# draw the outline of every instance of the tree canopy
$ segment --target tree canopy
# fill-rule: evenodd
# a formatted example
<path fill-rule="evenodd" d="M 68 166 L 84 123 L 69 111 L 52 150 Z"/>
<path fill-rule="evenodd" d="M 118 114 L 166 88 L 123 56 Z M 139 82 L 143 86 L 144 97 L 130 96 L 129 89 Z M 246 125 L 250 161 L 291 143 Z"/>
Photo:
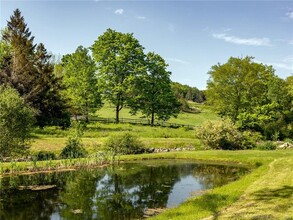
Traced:
<path fill-rule="evenodd" d="M 274 74 L 274 70 L 271 66 L 267 66 L 259 63 L 254 62 L 252 57 L 238 58 L 231 57 L 226 64 L 218 64 L 212 67 L 209 73 L 210 77 L 208 84 L 206 93 L 208 101 L 214 105 L 220 115 L 228 117 L 242 129 L 250 129 L 262 132 L 266 137 L 272 139 L 289 135 L 282 132 L 280 127 L 285 127 L 284 130 L 288 130 L 288 124 L 293 123 L 288 118 L 288 106 L 290 106 L 290 102 L 287 89 L 286 88 L 285 81 L 279 78 Z"/>
<path fill-rule="evenodd" d="M 99 86 L 105 99 L 106 99 L 115 106 L 116 116 L 116 122 L 119 122 L 119 113 L 124 106 L 126 105 L 133 86 L 133 78 L 141 73 L 144 68 L 144 54 L 143 49 L 138 40 L 134 38 L 133 34 L 117 32 L 109 28 L 105 33 L 98 37 L 98 38 L 94 43 L 91 48 L 93 56 L 97 64 L 98 70 Z"/>
<path fill-rule="evenodd" d="M 88 122 L 88 116 L 90 111 L 93 111 L 100 107 L 102 103 L 100 94 L 98 88 L 98 83 L 96 75 L 96 67 L 95 63 L 91 57 L 88 53 L 88 49 L 81 46 L 79 46 L 74 53 L 66 55 L 62 58 L 63 76 L 63 82 L 67 89 L 63 92 L 68 100 L 72 114 L 76 115 L 81 114 L 85 116 L 86 122 Z"/>
<path fill-rule="evenodd" d="M 130 105 L 134 111 L 140 110 L 144 115 L 151 118 L 151 125 L 153 125 L 155 118 L 162 120 L 168 120 L 171 116 L 175 116 L 179 113 L 180 109 L 180 104 L 176 98 L 173 92 L 171 85 L 170 72 L 166 70 L 167 66 L 168 66 L 163 58 L 157 54 L 150 52 L 146 55 L 145 67 L 146 69 L 145 73 L 136 79 L 136 91 L 134 94 L 135 98 L 131 101 L 134 102 Z"/>

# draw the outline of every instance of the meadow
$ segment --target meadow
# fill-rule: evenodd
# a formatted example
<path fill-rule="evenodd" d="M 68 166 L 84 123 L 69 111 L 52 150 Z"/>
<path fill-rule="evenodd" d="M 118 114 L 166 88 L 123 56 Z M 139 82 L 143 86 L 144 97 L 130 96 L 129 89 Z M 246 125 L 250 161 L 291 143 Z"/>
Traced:
<path fill-rule="evenodd" d="M 156 126 L 152 127 L 147 125 L 131 124 L 100 123 L 100 122 L 93 121 L 88 124 L 85 129 L 82 138 L 82 142 L 86 150 L 90 153 L 94 153 L 100 149 L 105 141 L 110 135 L 128 132 L 137 136 L 144 144 L 148 148 L 188 148 L 203 149 L 199 141 L 195 135 L 195 129 L 201 125 L 205 120 L 219 120 L 219 118 L 213 111 L 211 107 L 193 103 L 191 104 L 201 111 L 198 113 L 180 113 L 176 118 L 172 118 L 167 122 L 178 124 L 190 125 L 190 128 L 182 127 L 177 128 Z M 48 151 L 59 154 L 66 143 L 66 141 L 72 130 L 69 129 L 63 130 L 58 127 L 46 127 L 42 129 L 35 129 L 33 133 L 33 140 L 31 148 L 31 153 L 36 153 L 39 151 Z M 100 117 L 103 118 L 109 118 L 113 119 L 115 116 L 115 111 L 107 102 L 101 109 L 91 116 L 92 120 Z M 128 108 L 122 109 L 120 114 L 121 118 L 141 119 L 141 115 L 131 115 Z"/>

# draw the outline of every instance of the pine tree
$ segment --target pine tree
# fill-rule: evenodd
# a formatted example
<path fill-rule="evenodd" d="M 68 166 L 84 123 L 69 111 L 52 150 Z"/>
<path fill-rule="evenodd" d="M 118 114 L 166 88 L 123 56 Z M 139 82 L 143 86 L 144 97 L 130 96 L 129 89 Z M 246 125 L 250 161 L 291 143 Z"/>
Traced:
<path fill-rule="evenodd" d="M 67 112 L 67 108 L 65 100 L 61 97 L 60 91 L 64 89 L 61 83 L 61 78 L 56 77 L 54 74 L 54 65 L 50 62 L 51 56 L 47 52 L 47 51 L 42 43 L 37 46 L 35 54 L 36 81 L 34 89 L 38 91 L 31 103 L 34 108 L 38 109 L 39 113 L 36 118 L 37 118 L 37 124 L 42 127 L 46 125 L 56 125 L 65 126 L 69 125 L 69 116 Z"/>
<path fill-rule="evenodd" d="M 4 32 L 2 37 L 4 42 L 10 45 L 11 53 L 9 64 L 9 71 L 6 71 L 6 75 L 2 77 L 5 82 L 11 86 L 17 89 L 20 95 L 24 98 L 27 103 L 30 103 L 36 91 L 31 89 L 35 78 L 34 70 L 34 52 L 36 45 L 33 43 L 34 37 L 32 37 L 30 32 L 19 9 L 16 9 L 7 24 L 7 28 Z"/>
<path fill-rule="evenodd" d="M 5 50 L 5 55 L 0 60 L 0 84 L 8 85 L 16 89 L 25 102 L 35 109 L 37 113 L 37 124 L 42 127 L 48 124 L 60 125 L 64 126 L 63 116 L 66 118 L 66 123 L 70 119 L 66 111 L 65 101 L 60 97 L 60 90 L 62 90 L 61 81 L 59 78 L 55 77 L 53 73 L 54 67 L 50 60 L 51 56 L 47 52 L 43 44 L 38 45 L 34 44 L 34 38 L 31 34 L 19 9 L 16 9 L 7 24 L 7 27 L 2 34 L 1 49 Z"/>

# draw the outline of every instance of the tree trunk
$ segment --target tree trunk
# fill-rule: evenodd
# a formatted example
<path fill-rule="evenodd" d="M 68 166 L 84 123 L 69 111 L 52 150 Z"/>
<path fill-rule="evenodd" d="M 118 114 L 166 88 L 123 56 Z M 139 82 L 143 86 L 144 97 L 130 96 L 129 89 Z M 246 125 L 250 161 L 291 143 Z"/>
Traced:
<path fill-rule="evenodd" d="M 88 123 L 89 122 L 88 111 L 89 113 L 88 108 L 88 102 L 86 99 L 86 107 L 85 118 L 85 122 Z"/>
<path fill-rule="evenodd" d="M 119 105 L 116 105 L 116 123 L 119 123 L 119 114 L 120 110 L 121 110 Z"/>
<path fill-rule="evenodd" d="M 151 117 L 151 126 L 155 125 L 154 124 L 154 119 L 155 115 L 154 112 L 152 112 Z"/>

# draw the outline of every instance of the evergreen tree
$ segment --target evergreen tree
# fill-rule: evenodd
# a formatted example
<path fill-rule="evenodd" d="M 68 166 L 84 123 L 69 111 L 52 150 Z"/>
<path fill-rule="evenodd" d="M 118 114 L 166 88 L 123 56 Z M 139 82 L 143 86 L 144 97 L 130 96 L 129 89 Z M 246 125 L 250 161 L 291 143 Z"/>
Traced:
<path fill-rule="evenodd" d="M 36 80 L 36 85 L 35 89 L 39 91 L 38 92 L 32 101 L 32 106 L 39 111 L 37 117 L 36 115 L 38 126 L 42 127 L 46 125 L 58 125 L 64 127 L 69 126 L 70 120 L 70 116 L 67 110 L 66 101 L 61 96 L 60 91 L 64 90 L 61 77 L 54 76 L 54 65 L 50 62 L 51 56 L 47 52 L 47 51 L 42 43 L 37 46 L 35 54 L 36 58 L 35 66 L 37 75 Z"/>
<path fill-rule="evenodd" d="M 34 38 L 24 22 L 24 18 L 21 14 L 20 10 L 16 9 L 7 24 L 7 27 L 2 36 L 4 42 L 10 46 L 11 51 L 10 55 L 10 59 L 6 61 L 6 70 L 3 75 L 1 81 L 2 83 L 6 83 L 14 88 L 18 90 L 19 94 L 23 97 L 26 102 L 30 103 L 36 91 L 31 89 L 35 79 L 34 74 L 34 51 L 36 46 L 33 42 Z"/>
<path fill-rule="evenodd" d="M 8 85 L 16 89 L 27 104 L 36 109 L 37 115 L 37 123 L 39 126 L 43 126 L 47 124 L 64 125 L 61 121 L 66 114 L 66 107 L 59 93 L 61 88 L 60 84 L 60 80 L 53 75 L 53 65 L 50 61 L 50 56 L 47 52 L 43 44 L 38 45 L 34 44 L 34 38 L 29 30 L 19 9 L 16 9 L 7 24 L 7 28 L 3 31 L 0 49 L 6 52 L 0 56 L 0 84 Z M 69 116 L 65 117 L 68 121 Z"/>

